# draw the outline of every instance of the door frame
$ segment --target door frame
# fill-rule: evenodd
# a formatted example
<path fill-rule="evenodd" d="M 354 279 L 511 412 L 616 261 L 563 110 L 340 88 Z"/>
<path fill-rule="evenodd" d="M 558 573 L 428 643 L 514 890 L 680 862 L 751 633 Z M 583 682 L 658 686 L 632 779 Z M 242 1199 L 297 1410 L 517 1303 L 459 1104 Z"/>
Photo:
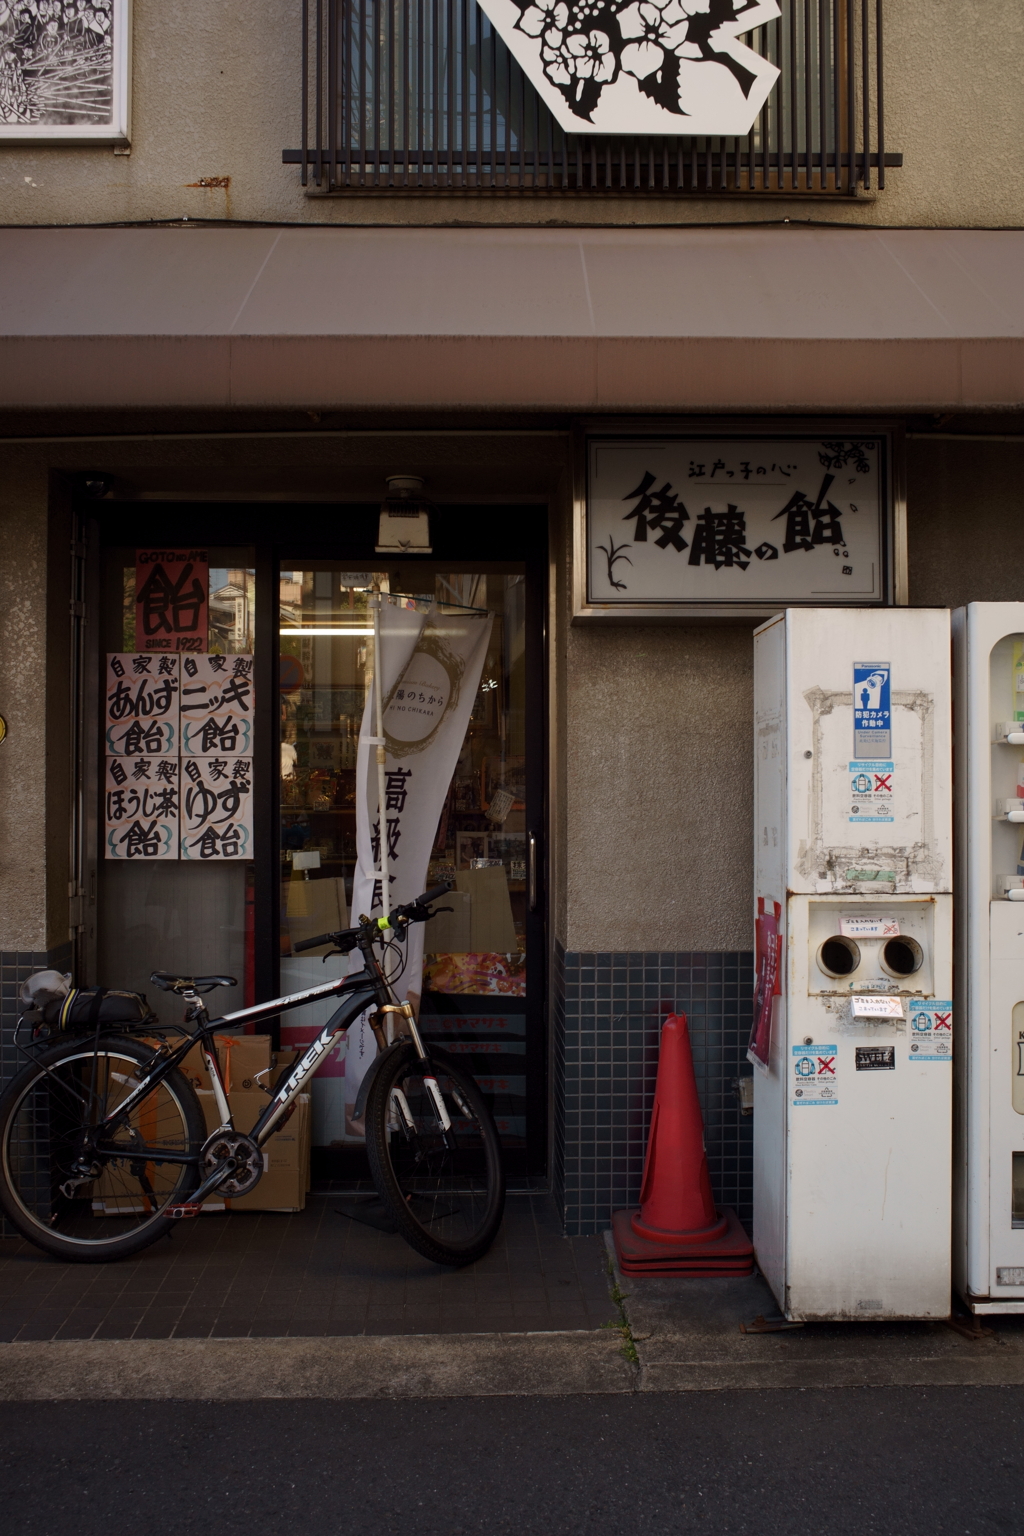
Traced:
<path fill-rule="evenodd" d="M 526 571 L 527 833 L 535 838 L 537 853 L 537 907 L 527 914 L 527 1143 L 525 1158 L 510 1156 L 509 1178 L 543 1181 L 550 1175 L 549 1039 L 548 994 L 550 892 L 548 848 L 549 804 L 549 697 L 548 632 L 550 555 L 548 506 L 537 502 L 439 504 L 431 515 L 433 550 L 429 556 L 379 556 L 375 550 L 379 504 L 314 501 L 230 502 L 201 500 L 91 503 L 87 509 L 98 525 L 97 557 L 111 546 L 137 546 L 143 520 L 148 543 L 175 546 L 244 546 L 252 549 L 256 576 L 254 679 L 256 696 L 254 760 L 255 994 L 257 1002 L 279 996 L 280 922 L 278 667 L 280 645 L 277 583 L 281 562 L 328 561 L 341 569 L 368 570 L 419 564 L 459 572 L 485 572 L 522 564 Z M 99 763 L 82 763 L 83 777 L 94 784 L 97 812 L 101 801 Z M 312 524 L 331 533 L 284 536 L 287 529 L 303 530 Z M 89 976 L 90 981 L 116 986 L 118 980 Z"/>

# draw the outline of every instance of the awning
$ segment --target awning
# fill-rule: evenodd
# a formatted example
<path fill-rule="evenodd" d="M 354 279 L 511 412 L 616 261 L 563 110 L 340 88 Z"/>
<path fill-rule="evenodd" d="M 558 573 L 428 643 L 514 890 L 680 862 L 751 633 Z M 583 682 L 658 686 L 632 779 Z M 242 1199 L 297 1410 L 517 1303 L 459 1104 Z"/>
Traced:
<path fill-rule="evenodd" d="M 300 407 L 529 408 L 590 411 L 940 410 L 1021 407 L 1024 395 L 1024 231 L 877 230 L 789 225 L 677 229 L 213 228 L 159 227 L 0 230 L 0 404 L 9 407 Z"/>

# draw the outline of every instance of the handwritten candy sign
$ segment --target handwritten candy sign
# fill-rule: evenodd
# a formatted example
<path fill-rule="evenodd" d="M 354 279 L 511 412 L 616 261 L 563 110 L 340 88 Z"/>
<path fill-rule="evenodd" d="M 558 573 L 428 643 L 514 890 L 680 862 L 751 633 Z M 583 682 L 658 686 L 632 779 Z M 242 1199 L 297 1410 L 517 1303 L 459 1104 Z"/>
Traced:
<path fill-rule="evenodd" d="M 109 859 L 146 861 L 168 859 L 208 861 L 251 859 L 253 834 L 252 770 L 253 664 L 252 656 L 162 655 L 143 651 L 107 655 L 104 705 L 105 775 L 105 856 Z"/>

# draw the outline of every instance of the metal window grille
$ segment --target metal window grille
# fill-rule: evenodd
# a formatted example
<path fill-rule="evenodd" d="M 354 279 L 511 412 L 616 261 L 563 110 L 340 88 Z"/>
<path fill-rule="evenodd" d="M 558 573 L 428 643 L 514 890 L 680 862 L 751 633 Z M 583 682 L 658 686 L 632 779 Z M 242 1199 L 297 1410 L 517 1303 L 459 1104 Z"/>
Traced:
<path fill-rule="evenodd" d="M 363 193 L 734 194 L 851 194 L 885 184 L 885 167 L 902 164 L 902 156 L 884 151 L 883 0 L 780 0 L 782 16 L 747 35 L 744 42 L 779 66 L 782 74 L 748 136 L 740 137 L 577 135 L 563 132 L 474 0 L 302 0 L 302 148 L 284 151 L 284 162 L 301 164 L 303 183 L 323 193 Z"/>

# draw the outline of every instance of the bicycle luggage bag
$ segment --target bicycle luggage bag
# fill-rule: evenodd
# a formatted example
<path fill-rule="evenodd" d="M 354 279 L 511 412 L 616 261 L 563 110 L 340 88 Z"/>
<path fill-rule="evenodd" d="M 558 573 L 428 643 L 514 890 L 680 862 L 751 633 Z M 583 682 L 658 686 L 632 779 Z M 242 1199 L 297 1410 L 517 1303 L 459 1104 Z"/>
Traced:
<path fill-rule="evenodd" d="M 93 987 L 89 988 L 71 988 L 64 998 L 46 1003 L 41 1010 L 44 1022 L 59 1031 L 73 1034 L 95 1032 L 97 1028 L 117 1027 L 121 1029 L 132 1029 L 153 1023 L 156 1017 L 150 1009 L 145 995 L 123 990 Z"/>

